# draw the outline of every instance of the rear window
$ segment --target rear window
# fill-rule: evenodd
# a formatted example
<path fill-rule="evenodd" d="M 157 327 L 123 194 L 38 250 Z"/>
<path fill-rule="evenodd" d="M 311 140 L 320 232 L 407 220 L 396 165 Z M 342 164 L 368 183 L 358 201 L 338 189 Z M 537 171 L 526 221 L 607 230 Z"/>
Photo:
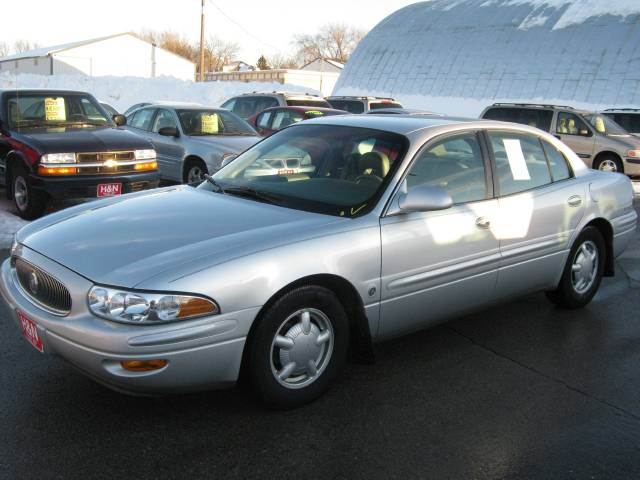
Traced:
<path fill-rule="evenodd" d="M 363 101 L 359 100 L 330 100 L 329 104 L 330 103 L 333 108 L 350 112 L 350 113 L 359 114 L 364 113 L 365 106 Z"/>
<path fill-rule="evenodd" d="M 312 99 L 288 99 L 286 102 L 288 106 L 297 106 L 314 107 L 318 107 L 331 108 L 330 104 L 324 100 L 320 99 L 316 100 Z"/>
<path fill-rule="evenodd" d="M 247 96 L 237 97 L 226 102 L 222 106 L 222 108 L 229 109 L 234 113 L 244 119 L 246 119 L 268 108 L 279 106 L 277 99 L 274 97 L 258 95 L 256 96 Z"/>
<path fill-rule="evenodd" d="M 553 110 L 548 110 L 529 108 L 497 107 L 487 109 L 482 118 L 492 120 L 510 122 L 522 124 L 537 128 L 546 131 L 550 131 L 553 114 Z"/>
<path fill-rule="evenodd" d="M 369 105 L 370 110 L 374 110 L 388 108 L 402 108 L 404 107 L 400 104 L 395 102 L 391 102 L 387 101 L 388 102 L 371 102 Z"/>

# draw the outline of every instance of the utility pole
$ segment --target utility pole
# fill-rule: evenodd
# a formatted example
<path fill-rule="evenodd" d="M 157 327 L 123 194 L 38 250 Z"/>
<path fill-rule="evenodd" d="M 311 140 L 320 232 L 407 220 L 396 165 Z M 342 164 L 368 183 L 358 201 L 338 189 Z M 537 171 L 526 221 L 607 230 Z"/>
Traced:
<path fill-rule="evenodd" d="M 200 64 L 199 73 L 199 81 L 202 82 L 204 81 L 204 39 L 205 17 L 204 9 L 205 5 L 205 0 L 202 0 L 201 7 L 201 20 L 200 43 L 200 55 L 199 66 Z"/>

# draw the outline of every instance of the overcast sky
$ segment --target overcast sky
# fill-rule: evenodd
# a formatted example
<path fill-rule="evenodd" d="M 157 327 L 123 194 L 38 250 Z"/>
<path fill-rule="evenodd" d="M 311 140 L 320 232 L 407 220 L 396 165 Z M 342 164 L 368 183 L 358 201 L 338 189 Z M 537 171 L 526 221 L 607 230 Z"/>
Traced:
<path fill-rule="evenodd" d="M 170 29 L 184 34 L 194 40 L 199 38 L 201 0 L 2 0 L 2 6 L 4 21 L 0 30 L 0 40 L 11 44 L 19 38 L 38 42 L 43 47 L 129 31 L 135 32 L 145 28 L 156 30 Z M 260 54 L 272 55 L 280 50 L 284 53 L 291 51 L 290 39 L 296 34 L 315 32 L 319 26 L 329 22 L 342 22 L 368 30 L 397 9 L 416 2 L 416 0 L 322 0 L 318 2 L 286 0 L 214 0 L 206 0 L 206 32 L 238 43 L 241 47 L 240 58 L 250 63 L 255 63 Z M 214 4 L 255 37 L 250 36 L 215 9 Z"/>

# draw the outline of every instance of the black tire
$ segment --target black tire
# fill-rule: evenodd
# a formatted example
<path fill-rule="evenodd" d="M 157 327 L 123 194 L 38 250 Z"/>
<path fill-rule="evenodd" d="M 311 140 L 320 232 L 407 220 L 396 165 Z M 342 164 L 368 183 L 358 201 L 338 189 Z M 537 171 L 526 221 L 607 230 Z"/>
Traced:
<path fill-rule="evenodd" d="M 594 169 L 598 170 L 615 172 L 624 174 L 624 167 L 620 159 L 614 156 L 610 155 L 599 157 L 593 166 Z"/>
<path fill-rule="evenodd" d="M 183 173 L 183 183 L 193 185 L 201 182 L 201 180 L 193 181 L 190 180 L 190 173 L 193 169 L 197 169 L 204 174 L 209 173 L 206 164 L 202 160 L 195 158 L 191 158 L 185 162 Z"/>
<path fill-rule="evenodd" d="M 599 230 L 594 227 L 587 227 L 580 233 L 570 251 L 563 273 L 562 277 L 557 288 L 552 291 L 546 292 L 548 298 L 554 303 L 563 308 L 572 309 L 580 308 L 586 305 L 592 300 L 598 289 L 602 280 L 606 261 L 606 252 L 605 243 L 602 235 Z M 597 255 L 597 266 L 592 283 L 583 291 L 579 291 L 575 285 L 573 267 L 577 260 L 579 253 L 585 244 L 588 246 L 595 246 L 595 250 Z"/>
<path fill-rule="evenodd" d="M 17 166 L 12 170 L 11 181 L 13 200 L 20 217 L 27 220 L 31 220 L 40 217 L 43 213 L 46 207 L 47 195 L 43 192 L 32 187 L 27 169 L 23 166 Z"/>
<path fill-rule="evenodd" d="M 343 368 L 346 359 L 349 342 L 349 324 L 345 310 L 335 294 L 326 288 L 317 286 L 303 286 L 287 293 L 281 297 L 261 315 L 248 344 L 247 375 L 255 391 L 264 403 L 273 408 L 294 408 L 313 401 L 327 391 Z M 315 316 L 319 311 L 326 317 L 320 321 L 311 316 L 311 326 L 307 334 L 302 330 L 294 337 L 297 343 L 291 349 L 290 363 L 296 363 L 292 359 L 300 358 L 298 348 L 306 349 L 314 338 L 314 345 L 318 345 L 330 352 L 328 357 L 317 362 L 318 369 L 316 374 L 308 374 L 308 367 L 304 373 L 297 372 L 286 379 L 277 379 L 277 373 L 284 370 L 275 339 L 285 329 L 290 328 L 288 335 L 299 326 L 295 313 L 309 309 Z M 319 342 L 320 333 L 328 331 L 334 337 L 321 345 Z M 302 383 L 285 386 L 282 382 L 288 382 L 292 377 Z M 330 323 L 330 328 L 321 329 L 322 325 L 327 319 Z"/>

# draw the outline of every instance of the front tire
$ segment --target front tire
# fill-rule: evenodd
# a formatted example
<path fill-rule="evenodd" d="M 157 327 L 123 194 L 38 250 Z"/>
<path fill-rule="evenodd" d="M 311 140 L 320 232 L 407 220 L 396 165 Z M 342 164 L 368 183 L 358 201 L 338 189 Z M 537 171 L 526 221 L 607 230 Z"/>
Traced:
<path fill-rule="evenodd" d="M 558 287 L 554 291 L 546 292 L 549 299 L 560 307 L 571 309 L 581 308 L 590 302 L 596 293 L 603 277 L 606 255 L 605 243 L 601 233 L 594 227 L 587 227 L 580 233 L 571 250 Z"/>
<path fill-rule="evenodd" d="M 208 169 L 203 161 L 199 159 L 189 159 L 185 164 L 183 178 L 183 183 L 190 185 L 201 183 L 204 179 L 204 175 L 208 173 Z"/>
<path fill-rule="evenodd" d="M 12 173 L 12 190 L 14 203 L 20 217 L 27 220 L 31 220 L 40 217 L 43 213 L 46 207 L 46 194 L 32 187 L 27 169 L 22 166 L 17 166 Z"/>
<path fill-rule="evenodd" d="M 324 287 L 312 286 L 303 286 L 287 293 L 277 300 L 260 318 L 250 341 L 248 362 L 249 376 L 256 393 L 267 405 L 277 408 L 292 408 L 311 402 L 323 394 L 331 385 L 344 366 L 349 342 L 349 326 L 346 312 L 335 294 Z"/>
<path fill-rule="evenodd" d="M 622 163 L 619 158 L 612 156 L 604 156 L 599 159 L 594 166 L 594 169 L 607 172 L 611 172 L 624 173 L 624 168 Z"/>

